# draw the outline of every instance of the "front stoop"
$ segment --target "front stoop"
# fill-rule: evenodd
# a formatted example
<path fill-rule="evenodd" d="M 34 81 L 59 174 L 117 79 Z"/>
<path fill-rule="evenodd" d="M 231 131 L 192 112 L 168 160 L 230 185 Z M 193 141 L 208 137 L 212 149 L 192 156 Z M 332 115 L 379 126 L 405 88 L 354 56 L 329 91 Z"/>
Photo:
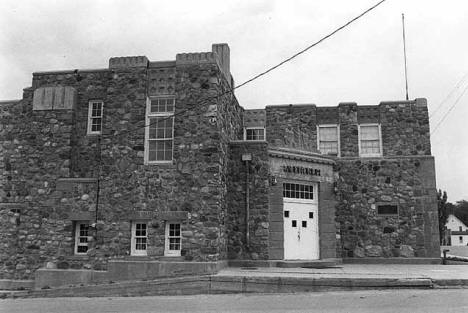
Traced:
<path fill-rule="evenodd" d="M 210 262 L 184 262 L 174 258 L 161 260 L 144 260 L 140 259 L 112 260 L 108 262 L 108 271 L 61 269 L 39 269 L 35 272 L 34 289 L 51 288 L 65 286 L 72 286 L 113 283 L 123 281 L 151 280 L 168 277 L 174 277 L 200 275 L 208 275 L 217 273 L 228 265 L 226 261 Z"/>
<path fill-rule="evenodd" d="M 369 258 L 344 258 L 343 261 L 344 264 L 433 264 L 435 265 L 443 263 L 441 258 L 412 258 L 396 257 L 392 258 L 372 257 Z"/>
<path fill-rule="evenodd" d="M 227 264 L 231 267 L 267 267 L 290 268 L 323 268 L 334 267 L 342 263 L 342 260 L 337 258 L 330 258 L 332 259 L 309 260 L 229 260 Z"/>

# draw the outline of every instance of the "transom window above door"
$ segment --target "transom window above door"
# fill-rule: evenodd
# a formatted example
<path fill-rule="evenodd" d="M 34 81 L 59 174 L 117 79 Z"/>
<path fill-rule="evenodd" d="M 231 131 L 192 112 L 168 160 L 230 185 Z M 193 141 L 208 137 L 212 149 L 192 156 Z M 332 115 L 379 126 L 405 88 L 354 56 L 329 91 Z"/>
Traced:
<path fill-rule="evenodd" d="M 283 197 L 286 198 L 305 199 L 309 200 L 313 200 L 314 198 L 314 186 L 312 185 L 307 185 L 291 183 L 283 183 Z"/>

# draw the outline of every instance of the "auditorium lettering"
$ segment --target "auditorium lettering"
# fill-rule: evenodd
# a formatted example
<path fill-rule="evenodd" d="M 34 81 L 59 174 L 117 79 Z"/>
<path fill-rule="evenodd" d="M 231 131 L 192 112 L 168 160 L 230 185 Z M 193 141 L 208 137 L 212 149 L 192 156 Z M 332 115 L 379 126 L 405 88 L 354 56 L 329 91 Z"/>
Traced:
<path fill-rule="evenodd" d="M 315 176 L 321 176 L 321 174 L 320 169 L 308 168 L 310 167 L 297 166 L 283 165 L 282 168 L 284 173 L 291 173 L 308 175 Z"/>

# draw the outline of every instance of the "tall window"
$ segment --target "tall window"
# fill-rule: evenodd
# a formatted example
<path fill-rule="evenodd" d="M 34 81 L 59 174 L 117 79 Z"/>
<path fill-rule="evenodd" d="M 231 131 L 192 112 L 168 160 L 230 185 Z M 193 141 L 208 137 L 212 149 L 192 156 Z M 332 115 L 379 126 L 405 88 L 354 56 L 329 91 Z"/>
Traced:
<path fill-rule="evenodd" d="M 148 255 L 147 254 L 147 223 L 143 222 L 132 222 L 132 227 L 131 250 L 131 255 L 144 256 Z"/>
<path fill-rule="evenodd" d="M 88 117 L 88 121 L 87 134 L 91 134 L 92 135 L 97 134 L 101 134 L 102 130 L 103 108 L 103 102 L 94 100 L 89 102 Z"/>
<path fill-rule="evenodd" d="M 76 222 L 75 233 L 75 254 L 86 254 L 88 250 L 88 243 L 89 227 L 89 223 L 87 222 Z"/>
<path fill-rule="evenodd" d="M 166 225 L 166 240 L 165 255 L 168 256 L 180 256 L 181 254 L 181 224 L 179 223 L 173 223 L 167 222 Z"/>
<path fill-rule="evenodd" d="M 381 156 L 382 154 L 380 124 L 364 124 L 359 126 L 359 154 L 364 157 Z"/>
<path fill-rule="evenodd" d="M 148 99 L 147 106 L 145 134 L 146 139 L 145 148 L 145 163 L 168 163 L 172 162 L 173 154 L 173 129 L 175 100 L 174 97 L 160 97 Z"/>
<path fill-rule="evenodd" d="M 251 141 L 265 140 L 265 128 L 261 127 L 249 127 L 244 129 L 244 140 Z"/>
<path fill-rule="evenodd" d="M 337 125 L 318 125 L 318 145 L 319 151 L 323 154 L 330 154 L 339 155 L 339 129 Z"/>

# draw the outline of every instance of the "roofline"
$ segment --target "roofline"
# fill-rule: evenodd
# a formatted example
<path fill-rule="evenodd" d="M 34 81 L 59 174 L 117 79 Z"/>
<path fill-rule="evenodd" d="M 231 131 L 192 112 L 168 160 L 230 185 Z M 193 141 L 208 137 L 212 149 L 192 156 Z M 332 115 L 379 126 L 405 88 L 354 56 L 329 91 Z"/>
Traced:
<path fill-rule="evenodd" d="M 43 71 L 33 72 L 32 74 L 33 76 L 40 75 L 60 74 L 71 74 L 80 73 L 99 72 L 106 72 L 111 71 L 107 68 L 101 68 L 97 69 L 83 69 L 65 70 L 47 71 Z"/>

